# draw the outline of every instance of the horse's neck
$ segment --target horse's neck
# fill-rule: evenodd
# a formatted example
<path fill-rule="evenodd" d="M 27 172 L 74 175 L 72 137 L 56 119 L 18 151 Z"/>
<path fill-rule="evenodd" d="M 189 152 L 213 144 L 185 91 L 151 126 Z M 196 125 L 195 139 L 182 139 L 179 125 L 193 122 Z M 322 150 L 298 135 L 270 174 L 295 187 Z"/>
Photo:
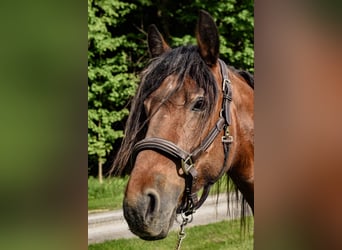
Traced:
<path fill-rule="evenodd" d="M 254 151 L 254 90 L 243 80 L 237 75 L 231 74 L 232 89 L 233 93 L 232 94 L 233 104 L 231 110 L 233 117 L 233 125 L 232 123 L 235 139 L 239 148 L 235 149 L 242 154 L 244 154 L 248 151 Z M 253 155 L 254 158 L 254 152 Z"/>
<path fill-rule="evenodd" d="M 254 192 L 254 119 L 254 92 L 252 88 L 237 75 L 233 75 L 231 78 L 233 94 L 232 96 L 233 102 L 231 106 L 232 120 L 231 132 L 234 138 L 234 142 L 231 148 L 231 155 L 228 174 L 232 179 L 242 193 L 249 205 L 253 208 L 254 200 L 253 196 Z"/>

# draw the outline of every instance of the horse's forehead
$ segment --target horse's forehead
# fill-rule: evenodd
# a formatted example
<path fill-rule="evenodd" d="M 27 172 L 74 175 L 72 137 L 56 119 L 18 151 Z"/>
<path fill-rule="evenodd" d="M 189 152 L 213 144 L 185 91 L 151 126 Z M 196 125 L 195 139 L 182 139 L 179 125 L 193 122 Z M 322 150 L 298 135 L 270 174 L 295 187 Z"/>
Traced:
<path fill-rule="evenodd" d="M 164 79 L 159 88 L 158 88 L 150 95 L 155 96 L 168 96 L 177 86 L 177 78 L 173 75 L 169 75 Z"/>
<path fill-rule="evenodd" d="M 168 75 L 164 80 L 158 89 L 157 89 L 152 93 L 151 93 L 150 97 L 154 98 L 163 99 L 167 98 L 168 99 L 176 99 L 186 101 L 190 96 L 199 92 L 202 92 L 203 90 L 199 88 L 198 84 L 190 77 L 186 76 L 183 82 L 182 87 L 178 88 L 179 82 L 178 76 L 174 75 Z"/>

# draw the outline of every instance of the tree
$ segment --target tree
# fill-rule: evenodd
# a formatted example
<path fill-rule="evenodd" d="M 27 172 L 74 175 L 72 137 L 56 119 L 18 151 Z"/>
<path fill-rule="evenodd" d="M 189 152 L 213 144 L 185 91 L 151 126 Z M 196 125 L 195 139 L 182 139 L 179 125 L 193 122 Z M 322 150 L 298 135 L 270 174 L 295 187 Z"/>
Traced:
<path fill-rule="evenodd" d="M 169 42 L 174 46 L 178 46 L 186 44 L 196 44 L 193 32 L 198 16 L 198 11 L 201 9 L 206 10 L 213 17 L 217 24 L 220 37 L 220 57 L 228 64 L 240 68 L 254 72 L 254 2 L 251 0 L 224 0 L 220 1 L 202 0 L 193 0 L 173 1 L 163 1 L 159 4 L 155 6 L 158 18 L 156 23 Z"/>
<path fill-rule="evenodd" d="M 106 0 L 98 1 L 88 0 L 88 155 L 97 155 L 100 183 L 102 180 L 102 166 L 106 159 L 107 155 L 111 150 L 114 141 L 123 136 L 123 131 L 113 129 L 113 124 L 122 120 L 128 113 L 128 109 L 124 107 L 129 97 L 133 95 L 135 91 L 136 84 L 138 80 L 134 73 L 129 72 L 131 63 L 125 50 L 135 48 L 135 43 L 130 43 L 124 35 L 113 37 L 112 32 L 115 28 L 123 23 L 127 14 L 135 8 L 135 5 L 122 2 L 115 0 Z"/>

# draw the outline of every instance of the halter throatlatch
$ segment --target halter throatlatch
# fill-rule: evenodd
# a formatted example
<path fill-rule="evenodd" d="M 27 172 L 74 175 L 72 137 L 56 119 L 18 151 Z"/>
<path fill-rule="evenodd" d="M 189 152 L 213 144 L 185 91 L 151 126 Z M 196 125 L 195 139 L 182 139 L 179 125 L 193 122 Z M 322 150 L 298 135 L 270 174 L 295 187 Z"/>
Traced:
<path fill-rule="evenodd" d="M 223 95 L 222 108 L 218 120 L 207 136 L 195 150 L 190 153 L 180 148 L 172 142 L 161 138 L 146 138 L 140 141 L 134 146 L 132 156 L 132 162 L 134 162 L 139 152 L 146 150 L 153 150 L 176 159 L 180 159 L 185 178 L 185 189 L 182 203 L 176 212 L 187 216 L 192 215 L 205 201 L 209 193 L 210 188 L 213 183 L 210 183 L 204 186 L 202 195 L 199 200 L 196 192 L 193 192 L 198 176 L 198 172 L 195 168 L 195 162 L 201 155 L 213 142 L 222 130 L 224 129 L 224 134 L 222 137 L 222 141 L 225 154 L 225 158 L 224 167 L 228 158 L 230 145 L 233 141 L 233 137 L 229 133 L 229 127 L 231 123 L 230 108 L 230 104 L 232 100 L 232 93 L 231 84 L 228 75 L 227 67 L 223 61 L 219 60 L 222 77 L 222 85 Z M 223 170 L 220 175 L 217 179 L 221 177 Z"/>

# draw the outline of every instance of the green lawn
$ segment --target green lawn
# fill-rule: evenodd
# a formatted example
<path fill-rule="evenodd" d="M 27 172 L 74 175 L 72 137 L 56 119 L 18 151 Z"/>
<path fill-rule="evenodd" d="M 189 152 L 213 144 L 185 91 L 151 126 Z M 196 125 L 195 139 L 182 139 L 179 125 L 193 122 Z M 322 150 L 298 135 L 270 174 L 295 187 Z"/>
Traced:
<path fill-rule="evenodd" d="M 92 211 L 99 210 L 105 210 L 122 209 L 122 203 L 124 195 L 124 191 L 128 180 L 128 178 L 107 178 L 103 179 L 103 183 L 101 185 L 98 180 L 92 177 L 88 177 L 88 210 Z"/>
<path fill-rule="evenodd" d="M 187 235 L 183 241 L 181 247 L 184 250 L 188 249 L 205 250 L 212 249 L 219 250 L 217 249 L 232 250 L 246 250 L 253 249 L 253 242 L 254 228 L 253 230 L 254 221 L 252 217 L 247 217 L 247 227 L 244 235 L 240 229 L 240 220 L 228 221 L 224 221 L 203 226 L 197 226 L 190 228 L 186 228 L 185 232 Z M 171 232 L 166 239 L 155 241 L 146 241 L 139 239 L 123 239 L 110 241 L 98 244 L 93 244 L 88 246 L 88 250 L 111 250 L 116 249 L 133 250 L 137 249 L 148 250 L 167 250 L 175 248 L 177 241 L 177 232 Z"/>

